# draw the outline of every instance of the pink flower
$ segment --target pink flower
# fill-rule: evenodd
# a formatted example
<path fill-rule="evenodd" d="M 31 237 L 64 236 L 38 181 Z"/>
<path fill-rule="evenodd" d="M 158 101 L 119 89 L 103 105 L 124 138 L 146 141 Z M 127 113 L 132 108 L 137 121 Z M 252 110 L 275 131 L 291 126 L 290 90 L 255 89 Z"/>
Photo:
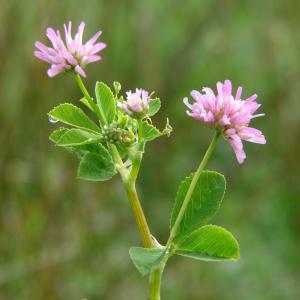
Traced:
<path fill-rule="evenodd" d="M 101 31 L 97 32 L 91 39 L 84 44 L 82 42 L 83 34 L 85 23 L 81 22 L 78 28 L 78 30 L 73 40 L 71 33 L 71 22 L 69 22 L 68 26 L 64 25 L 65 37 L 65 42 L 63 41 L 59 30 L 56 31 L 52 28 L 47 28 L 46 35 L 52 44 L 52 48 L 45 45 L 38 41 L 35 43 L 36 51 L 34 51 L 34 55 L 39 59 L 40 59 L 52 65 L 47 71 L 48 77 L 53 77 L 65 71 L 74 71 L 83 77 L 87 77 L 84 68 L 88 64 L 102 59 L 97 53 L 105 48 L 107 45 L 101 42 L 96 43 L 97 39 L 101 35 Z"/>
<path fill-rule="evenodd" d="M 188 98 L 184 98 L 184 102 L 190 110 L 186 113 L 198 121 L 207 123 L 216 129 L 221 130 L 236 154 L 236 158 L 240 164 L 244 162 L 246 155 L 243 149 L 242 140 L 261 144 L 265 144 L 266 142 L 265 138 L 261 131 L 251 127 L 248 127 L 252 119 L 263 115 L 265 114 L 254 114 L 260 106 L 256 101 L 257 95 L 253 95 L 245 100 L 241 100 L 242 92 L 242 88 L 238 87 L 235 97 L 232 94 L 232 85 L 230 80 L 225 80 L 225 83 L 219 82 L 217 84 L 217 95 L 208 87 L 203 88 L 203 94 L 195 90 L 191 92 L 191 96 L 196 101 L 192 104 L 189 103 Z"/>
<path fill-rule="evenodd" d="M 128 115 L 134 115 L 141 116 L 146 115 L 149 109 L 149 104 L 151 100 L 151 95 L 146 91 L 142 89 L 136 89 L 136 92 L 132 93 L 131 91 L 126 92 L 127 98 L 126 97 L 127 100 L 123 102 L 118 102 L 118 106 L 124 110 Z"/>

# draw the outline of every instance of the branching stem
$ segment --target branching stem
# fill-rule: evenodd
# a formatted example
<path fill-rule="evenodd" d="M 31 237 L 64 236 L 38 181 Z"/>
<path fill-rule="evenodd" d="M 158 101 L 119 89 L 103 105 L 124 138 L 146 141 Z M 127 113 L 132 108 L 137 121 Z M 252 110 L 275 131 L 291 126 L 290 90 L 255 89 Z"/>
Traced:
<path fill-rule="evenodd" d="M 132 160 L 132 166 L 130 172 L 126 167 L 123 162 L 118 150 L 116 146 L 112 144 L 108 144 L 110 149 L 117 169 L 121 176 L 130 203 L 134 214 L 135 218 L 145 248 L 152 248 L 152 243 L 151 234 L 141 205 L 137 194 L 135 185 L 136 179 L 138 175 L 141 163 L 142 157 L 143 152 L 138 149 Z M 102 124 L 106 124 L 106 119 L 102 112 L 93 100 L 86 88 L 80 76 L 76 73 L 75 78 L 77 83 L 84 96 L 88 102 L 93 111 L 95 112 Z M 139 148 L 143 148 L 142 143 Z"/>

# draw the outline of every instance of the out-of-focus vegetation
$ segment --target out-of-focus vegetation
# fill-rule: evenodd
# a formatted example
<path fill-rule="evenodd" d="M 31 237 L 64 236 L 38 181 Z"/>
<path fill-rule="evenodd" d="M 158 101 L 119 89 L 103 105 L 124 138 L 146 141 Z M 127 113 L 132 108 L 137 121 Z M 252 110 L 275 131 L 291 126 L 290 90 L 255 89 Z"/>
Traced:
<path fill-rule="evenodd" d="M 257 93 L 266 117 L 254 120 L 255 126 L 263 130 L 268 140 L 266 146 L 246 144 L 247 160 L 243 166 L 239 166 L 229 145 L 222 141 L 208 167 L 224 173 L 228 183 L 227 192 L 222 208 L 213 222 L 229 229 L 238 238 L 241 246 L 241 260 L 237 263 L 207 264 L 181 258 L 172 258 L 165 272 L 163 288 L 164 299 L 253 300 L 300 299 L 300 239 L 300 178 L 299 174 L 300 150 L 300 49 L 299 20 L 300 2 L 296 0 L 276 1 L 216 1 L 208 0 L 164 1 L 160 0 L 128 1 L 74 1 L 0 0 L 0 199 L 0 299 L 90 299 L 146 299 L 147 282 L 136 271 L 129 258 L 128 247 L 141 244 L 123 188 L 118 177 L 108 183 L 90 183 L 76 179 L 77 159 L 70 154 L 52 145 L 47 137 L 55 125 L 48 122 L 46 113 L 57 104 L 67 100 L 77 103 L 81 95 L 72 77 L 65 74 L 49 80 L 45 73 L 47 65 L 32 57 L 35 39 L 46 41 L 44 33 L 47 26 L 62 28 L 63 23 L 71 19 L 76 27 L 80 20 L 86 21 L 86 39 L 98 29 L 103 29 L 102 39 L 109 45 L 103 53 L 103 61 L 89 66 L 87 86 L 92 90 L 95 80 L 102 80 L 108 83 L 118 79 L 126 90 L 141 87 L 155 91 L 162 99 L 162 110 L 155 120 L 162 128 L 168 115 L 174 128 L 173 137 L 157 140 L 148 146 L 142 168 L 138 187 L 144 208 L 153 232 L 162 243 L 168 237 L 168 219 L 179 182 L 194 170 L 204 152 L 212 133 L 206 126 L 198 124 L 186 116 L 182 99 L 192 89 L 215 85 L 217 80 L 232 79 L 234 84 L 243 86 L 247 95 Z"/>

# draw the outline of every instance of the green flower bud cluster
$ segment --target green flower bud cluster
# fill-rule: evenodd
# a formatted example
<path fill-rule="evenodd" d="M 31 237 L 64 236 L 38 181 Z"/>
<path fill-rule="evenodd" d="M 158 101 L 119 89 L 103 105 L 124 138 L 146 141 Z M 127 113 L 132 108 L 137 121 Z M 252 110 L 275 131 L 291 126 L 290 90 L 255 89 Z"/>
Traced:
<path fill-rule="evenodd" d="M 131 130 L 127 130 L 119 127 L 119 125 L 115 123 L 108 125 L 104 125 L 102 133 L 102 137 L 104 141 L 113 144 L 121 143 L 128 146 L 134 143 L 135 141 L 135 135 Z"/>

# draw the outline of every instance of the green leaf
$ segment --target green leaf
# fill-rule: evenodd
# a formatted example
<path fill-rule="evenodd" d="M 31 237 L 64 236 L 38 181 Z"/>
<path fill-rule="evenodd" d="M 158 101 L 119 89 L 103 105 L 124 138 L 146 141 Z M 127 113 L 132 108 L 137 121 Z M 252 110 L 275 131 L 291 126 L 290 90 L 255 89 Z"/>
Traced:
<path fill-rule="evenodd" d="M 100 130 L 98 126 L 79 108 L 69 103 L 65 103 L 57 106 L 52 110 L 48 114 L 50 118 L 54 119 L 66 124 L 79 128 L 84 129 L 95 132 L 100 132 Z"/>
<path fill-rule="evenodd" d="M 151 248 L 132 247 L 129 251 L 130 256 L 134 264 L 138 270 L 142 275 L 143 276 L 149 274 L 153 267 L 157 266 L 161 261 L 165 255 L 165 249 Z"/>
<path fill-rule="evenodd" d="M 220 207 L 225 191 L 225 180 L 224 176 L 216 172 L 208 171 L 203 171 L 200 176 L 193 192 L 189 203 L 186 209 L 178 230 L 176 240 L 180 239 L 193 231 L 206 224 L 213 217 Z M 174 208 L 172 212 L 170 225 L 173 227 L 193 177 L 193 174 L 184 180 L 180 185 L 178 190 Z"/>
<path fill-rule="evenodd" d="M 102 153 L 98 153 L 100 154 L 88 152 L 86 153 L 81 160 L 78 171 L 78 177 L 85 180 L 96 181 L 103 181 L 111 179 L 117 172 L 113 161 L 108 151 L 102 146 L 99 148 Z"/>
<path fill-rule="evenodd" d="M 105 84 L 102 82 L 97 82 L 96 85 L 95 92 L 98 106 L 103 115 L 104 119 L 102 122 L 110 124 L 114 121 L 116 114 L 116 102 L 113 93 L 109 87 Z"/>
<path fill-rule="evenodd" d="M 159 110 L 161 106 L 161 102 L 159 98 L 154 98 L 156 99 L 152 99 L 149 104 L 149 108 L 148 115 L 151 116 L 155 115 Z"/>
<path fill-rule="evenodd" d="M 184 239 L 177 244 L 175 250 L 176 254 L 192 258 L 199 260 L 210 261 L 237 260 L 240 258 L 239 247 L 238 243 L 231 233 L 221 227 L 213 225 L 206 225 L 196 230 L 189 235 Z"/>
<path fill-rule="evenodd" d="M 72 153 L 75 153 L 80 159 L 88 152 L 90 152 L 102 155 L 107 155 L 107 151 L 101 144 L 97 143 L 98 144 L 85 144 L 69 146 L 64 146 L 64 148 L 68 151 Z M 69 129 L 62 127 L 52 132 L 49 138 L 49 139 L 55 143 L 57 143 L 59 140 Z"/>
<path fill-rule="evenodd" d="M 139 128 L 139 134 L 141 138 L 147 141 L 149 141 L 153 140 L 158 137 L 161 136 L 161 133 L 157 128 L 150 124 L 146 121 L 142 121 Z"/>
<path fill-rule="evenodd" d="M 100 137 L 99 133 L 98 135 L 79 129 L 71 129 L 64 133 L 57 142 L 57 145 L 66 147 L 69 146 L 76 146 L 80 145 L 89 144 L 100 142 L 101 135 Z"/>
<path fill-rule="evenodd" d="M 68 129 L 63 127 L 58 128 L 60 129 L 55 130 L 50 134 L 49 138 L 52 142 L 57 143 L 57 142 L 66 131 L 68 131 Z"/>
<path fill-rule="evenodd" d="M 98 143 L 99 144 L 91 144 L 75 145 L 70 147 L 66 147 L 64 148 L 71 152 L 76 154 L 79 159 L 82 159 L 85 154 L 92 152 L 90 153 L 100 154 L 100 156 L 102 152 L 101 149 L 104 148 L 106 152 L 107 151 L 102 145 Z"/>

